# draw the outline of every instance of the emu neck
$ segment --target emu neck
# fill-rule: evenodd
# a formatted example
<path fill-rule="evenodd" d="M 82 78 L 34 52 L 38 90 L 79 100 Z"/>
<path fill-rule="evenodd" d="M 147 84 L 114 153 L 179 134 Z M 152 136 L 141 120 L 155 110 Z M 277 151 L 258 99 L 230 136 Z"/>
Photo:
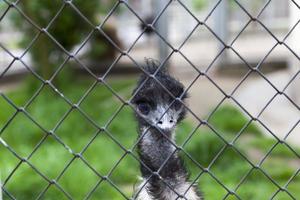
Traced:
<path fill-rule="evenodd" d="M 152 172 L 158 172 L 161 177 L 165 179 L 172 179 L 173 181 L 180 178 L 185 180 L 186 172 L 182 162 L 177 153 L 173 137 L 175 133 L 174 132 L 170 133 L 166 133 L 164 134 L 154 128 L 147 129 L 147 127 L 141 127 L 141 135 L 142 137 L 140 141 L 138 146 L 139 148 L 139 152 L 141 160 L 147 167 L 141 165 L 142 176 L 145 178 L 152 176 Z M 148 169 L 150 167 L 151 171 Z"/>

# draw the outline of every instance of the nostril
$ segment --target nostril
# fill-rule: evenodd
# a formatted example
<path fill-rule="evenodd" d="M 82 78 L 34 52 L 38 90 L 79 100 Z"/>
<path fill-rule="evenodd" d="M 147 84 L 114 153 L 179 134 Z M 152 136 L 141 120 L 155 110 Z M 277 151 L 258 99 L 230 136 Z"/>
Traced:
<path fill-rule="evenodd" d="M 168 122 L 172 123 L 175 121 L 171 120 Z"/>
<path fill-rule="evenodd" d="M 162 124 L 162 121 L 159 121 L 158 124 Z"/>

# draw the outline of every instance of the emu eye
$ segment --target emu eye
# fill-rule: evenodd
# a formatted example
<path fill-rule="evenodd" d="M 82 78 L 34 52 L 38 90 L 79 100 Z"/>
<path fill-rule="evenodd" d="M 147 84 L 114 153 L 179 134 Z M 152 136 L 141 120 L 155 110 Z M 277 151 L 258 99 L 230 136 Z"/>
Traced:
<path fill-rule="evenodd" d="M 137 107 L 140 112 L 145 115 L 149 114 L 150 110 L 150 105 L 148 103 L 142 102 L 143 103 L 139 103 Z"/>
<path fill-rule="evenodd" d="M 177 110 L 181 109 L 182 105 L 183 106 L 181 102 L 177 100 L 173 103 L 173 105 L 176 111 L 179 111 Z"/>

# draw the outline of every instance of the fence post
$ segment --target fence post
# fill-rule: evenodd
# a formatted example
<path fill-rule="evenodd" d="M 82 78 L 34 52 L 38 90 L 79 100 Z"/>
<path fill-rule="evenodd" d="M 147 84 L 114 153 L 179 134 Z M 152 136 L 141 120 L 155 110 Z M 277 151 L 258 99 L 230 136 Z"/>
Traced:
<path fill-rule="evenodd" d="M 228 35 L 229 35 L 228 28 L 228 0 L 222 0 L 218 6 L 216 10 L 215 23 L 214 22 L 215 26 L 216 33 L 221 40 L 226 43 L 227 43 Z M 227 63 L 228 61 L 228 57 L 225 50 L 219 57 L 219 63 L 217 63 L 221 66 Z M 218 42 L 217 45 L 217 51 L 220 52 L 224 47 L 224 45 L 220 42 Z"/>
<path fill-rule="evenodd" d="M 150 1 L 145 0 L 140 2 L 141 9 L 142 13 L 141 11 L 139 14 L 144 17 L 148 17 L 152 15 L 152 5 Z"/>
<path fill-rule="evenodd" d="M 292 28 L 296 23 L 299 19 L 298 20 L 299 12 L 299 8 L 294 5 L 292 1 L 289 1 L 290 7 L 290 27 Z M 299 70 L 300 62 L 297 57 L 295 57 L 292 53 L 291 55 L 288 62 L 291 73 L 291 76 L 294 76 Z M 291 93 L 293 99 L 298 103 L 300 103 L 300 92 L 299 87 L 300 83 L 300 79 L 296 77 L 294 80 L 294 84 L 292 84 Z M 300 44 L 300 40 L 299 36 L 300 34 L 300 30 L 296 28 L 295 28 L 292 35 L 290 36 L 291 38 L 292 44 Z M 297 55 L 300 55 L 300 46 L 298 45 L 293 45 L 293 49 Z M 300 0 L 293 0 L 299 5 L 300 5 Z M 299 74 L 298 77 L 300 76 Z"/>
<path fill-rule="evenodd" d="M 169 11 L 165 10 L 159 19 L 156 24 L 156 29 L 163 38 L 168 41 L 168 12 Z M 157 42 L 158 48 L 159 60 L 162 61 L 166 59 L 168 55 L 169 51 L 168 46 L 165 42 L 162 42 L 159 38 Z M 156 15 L 158 15 L 164 8 L 168 2 L 170 0 L 158 0 L 160 1 L 155 1 L 155 7 L 154 5 Z M 168 62 L 166 62 L 165 65 L 168 65 Z"/>

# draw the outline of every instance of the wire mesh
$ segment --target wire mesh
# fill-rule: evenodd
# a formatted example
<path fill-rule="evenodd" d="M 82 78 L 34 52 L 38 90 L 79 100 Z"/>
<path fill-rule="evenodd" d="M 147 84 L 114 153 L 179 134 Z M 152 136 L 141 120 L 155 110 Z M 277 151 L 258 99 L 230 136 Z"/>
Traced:
<path fill-rule="evenodd" d="M 276 46 L 284 46 L 294 55 L 296 59 L 300 60 L 299 55 L 285 42 L 291 33 L 299 23 L 299 21 L 293 26 L 282 40 L 278 39 L 273 32 L 266 27 L 260 20 L 260 16 L 272 0 L 268 0 L 261 9 L 257 16 L 253 16 L 238 0 L 233 0 L 236 4 L 249 18 L 249 20 L 231 43 L 227 43 L 220 38 L 207 23 L 213 13 L 218 7 L 222 0 L 217 1 L 202 22 L 188 7 L 184 1 L 177 0 L 181 7 L 189 13 L 198 23 L 180 45 L 176 48 L 156 29 L 155 24 L 160 18 L 173 1 L 169 0 L 165 6 L 159 13 L 151 24 L 146 24 L 128 2 L 124 0 L 117 1 L 107 14 L 104 20 L 99 24 L 93 24 L 76 6 L 72 0 L 64 0 L 62 7 L 58 10 L 56 14 L 45 27 L 41 27 L 37 24 L 18 7 L 20 0 L 13 2 L 6 0 L 2 0 L 7 6 L 7 8 L 0 18 L 2 22 L 8 11 L 12 9 L 18 12 L 38 33 L 20 56 L 16 56 L 0 42 L 0 48 L 6 52 L 13 60 L 0 75 L 0 79 L 3 78 L 14 62 L 19 61 L 30 73 L 33 76 L 40 81 L 40 85 L 38 89 L 22 108 L 18 106 L 5 94 L 1 91 L 1 97 L 15 110 L 13 114 L 0 130 L 0 136 L 4 131 L 13 121 L 18 114 L 22 113 L 44 133 L 42 138 L 27 157 L 23 157 L 17 152 L 0 137 L 0 144 L 12 153 L 18 161 L 18 163 L 7 177 L 2 182 L 1 189 L 7 198 L 16 199 L 6 187 L 6 186 L 20 166 L 25 162 L 37 174 L 47 182 L 47 186 L 39 193 L 37 199 L 42 199 L 50 187 L 54 186 L 68 199 L 75 198 L 64 189 L 59 183 L 59 181 L 67 169 L 72 165 L 75 160 L 80 160 L 98 177 L 98 181 L 91 191 L 86 195 L 85 199 L 89 199 L 97 188 L 102 182 L 106 182 L 120 193 L 124 199 L 134 199 L 139 192 L 132 196 L 128 196 L 121 188 L 112 181 L 110 177 L 114 169 L 125 156 L 129 155 L 142 165 L 150 170 L 134 153 L 138 142 L 142 139 L 143 135 L 141 135 L 131 148 L 126 148 L 122 144 L 107 128 L 118 115 L 124 107 L 134 108 L 130 101 L 139 90 L 138 88 L 130 99 L 126 100 L 108 83 L 106 79 L 119 60 L 123 57 L 127 57 L 138 68 L 163 87 L 166 92 L 171 95 L 174 99 L 172 103 L 177 100 L 184 104 L 180 98 L 175 98 L 172 94 L 155 76 L 160 69 L 170 58 L 174 54 L 180 54 L 193 68 L 198 73 L 194 80 L 186 88 L 185 93 L 189 90 L 199 77 L 206 77 L 225 97 L 220 101 L 209 115 L 206 121 L 197 116 L 188 106 L 184 105 L 190 114 L 198 121 L 198 125 L 189 135 L 185 140 L 182 146 L 178 146 L 174 142 L 170 141 L 175 147 L 176 151 L 180 151 L 186 156 L 199 168 L 200 172 L 195 180 L 191 181 L 191 185 L 195 183 L 203 174 L 207 174 L 215 180 L 227 193 L 222 199 L 226 199 L 233 195 L 236 199 L 242 199 L 237 192 L 237 191 L 254 170 L 260 171 L 277 190 L 269 199 L 274 199 L 279 192 L 284 192 L 292 199 L 296 199 L 292 193 L 290 193 L 287 187 L 299 173 L 300 167 L 290 178 L 284 186 L 279 185 L 261 166 L 277 145 L 284 145 L 300 160 L 300 156 L 286 140 L 289 135 L 299 123 L 299 118 L 295 125 L 287 132 L 284 139 L 278 138 L 264 122 L 259 118 L 265 110 L 277 96 L 283 96 L 299 111 L 299 106 L 290 97 L 286 92 L 287 88 L 295 79 L 300 71 L 293 76 L 281 91 L 261 71 L 261 66 Z M 52 24 L 63 13 L 63 8 L 68 5 L 93 29 L 84 40 L 76 51 L 72 52 L 65 49 L 49 31 Z M 25 55 L 27 54 L 41 34 L 45 34 L 59 49 L 67 55 L 64 61 L 56 70 L 50 79 L 45 80 L 32 68 L 23 60 Z M 128 49 L 124 51 L 107 35 L 103 29 L 104 25 L 120 5 L 125 6 L 136 18 L 139 22 L 144 24 L 144 29 Z M 106 39 L 120 54 L 109 67 L 105 73 L 100 77 L 95 74 L 77 57 L 79 52 L 89 40 L 94 32 L 100 32 Z M 240 53 L 233 46 L 236 41 L 251 22 L 256 22 L 277 42 L 264 56 L 256 66 L 250 65 Z M 187 57 L 181 50 L 198 27 L 205 27 L 224 46 L 205 70 L 200 70 Z M 162 62 L 154 74 L 148 74 L 130 54 L 137 42 L 149 28 L 172 50 L 169 54 Z M 48 130 L 31 116 L 27 109 L 40 94 L 46 86 L 51 88 L 70 107 L 52 130 Z M 54 79 L 70 59 L 72 59 L 94 78 L 94 82 L 88 90 L 83 94 L 78 102 L 74 104 L 68 97 L 53 84 Z M 248 71 L 236 86 L 231 93 L 226 93 L 222 87 L 215 82 L 214 78 L 209 76 L 208 72 L 221 54 L 228 49 L 232 50 L 237 57 L 248 67 Z M 262 109 L 257 116 L 253 116 L 234 96 L 235 93 L 245 80 L 253 73 L 257 74 L 269 84 L 276 92 Z M 58 176 L 54 179 L 50 179 L 33 164 L 31 163 L 30 159 L 49 137 L 54 138 L 72 157 Z M 94 140 L 101 133 L 106 134 L 111 140 L 123 150 L 123 155 L 106 176 L 101 174 L 81 155 L 87 150 Z M 276 139 L 276 143 L 269 149 L 258 164 L 254 164 L 247 156 L 237 148 L 235 144 L 244 131 L 252 122 L 256 122 L 266 129 Z M 247 114 L 250 119 L 246 125 L 242 128 L 232 141 L 228 142 L 219 131 L 214 128 L 209 122 L 210 118 L 225 100 L 231 99 L 237 106 Z M 83 117 L 97 129 L 94 135 L 81 151 L 77 153 L 60 138 L 56 133 L 58 128 L 73 110 L 77 110 Z M 81 107 L 82 102 L 88 97 L 93 89 L 99 82 L 108 89 L 122 104 L 109 119 L 104 126 L 99 126 Z M 205 126 L 213 132 L 225 145 L 216 155 L 208 167 L 204 167 L 194 158 L 184 148 L 196 131 L 201 126 Z M 217 177 L 211 169 L 218 158 L 222 157 L 224 152 L 229 146 L 252 167 L 242 178 L 234 188 L 230 188 Z M 152 173 L 157 176 L 160 170 L 165 166 L 163 164 L 158 171 Z M 300 7 L 294 0 L 290 1 L 299 9 Z M 164 164 L 169 160 L 167 159 Z"/>

